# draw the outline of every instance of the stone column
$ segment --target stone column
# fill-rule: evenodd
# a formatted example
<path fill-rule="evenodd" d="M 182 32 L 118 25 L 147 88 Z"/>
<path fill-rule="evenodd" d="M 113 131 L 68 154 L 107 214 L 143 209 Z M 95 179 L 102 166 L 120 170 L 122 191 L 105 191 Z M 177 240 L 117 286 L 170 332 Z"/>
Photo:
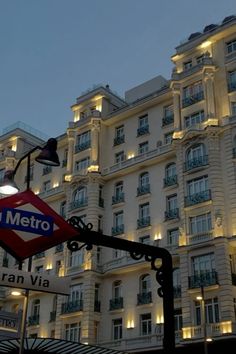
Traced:
<path fill-rule="evenodd" d="M 207 117 L 211 118 L 215 118 L 216 116 L 215 104 L 214 85 L 214 73 L 211 71 L 206 71 L 204 74 L 205 93 L 206 97 L 205 96 L 206 102 L 206 113 Z"/>
<path fill-rule="evenodd" d="M 92 119 L 91 139 L 91 165 L 97 166 L 99 163 L 99 141 L 100 123 L 100 119 Z"/>
<path fill-rule="evenodd" d="M 181 116 L 180 95 L 180 85 L 176 83 L 174 83 L 172 87 L 173 95 L 173 102 L 174 120 L 174 127 L 175 131 L 177 130 L 181 130 Z"/>
<path fill-rule="evenodd" d="M 67 130 L 68 140 L 68 149 L 67 166 L 67 173 L 70 174 L 72 173 L 73 167 L 73 158 L 74 154 L 75 138 L 75 131 L 71 130 Z"/>

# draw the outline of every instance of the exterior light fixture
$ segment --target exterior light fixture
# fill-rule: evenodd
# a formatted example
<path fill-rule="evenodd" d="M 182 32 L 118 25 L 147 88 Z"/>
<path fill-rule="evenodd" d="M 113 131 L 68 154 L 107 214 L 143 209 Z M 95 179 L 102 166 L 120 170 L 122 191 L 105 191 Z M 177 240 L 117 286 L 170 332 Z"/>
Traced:
<path fill-rule="evenodd" d="M 17 171 L 19 166 L 24 159 L 27 158 L 27 179 L 26 177 L 27 185 L 27 189 L 29 189 L 30 175 L 30 155 L 35 151 L 39 149 L 43 151 L 36 157 L 36 161 L 42 164 L 56 167 L 60 165 L 58 155 L 56 151 L 57 149 L 57 140 L 53 138 L 50 138 L 44 147 L 36 146 L 31 150 L 24 155 L 18 162 L 14 170 L 9 170 L 5 172 L 4 178 L 0 185 L 0 194 L 10 195 L 18 193 L 19 189 L 14 181 L 14 177 Z"/>
<path fill-rule="evenodd" d="M 22 294 L 23 293 L 17 290 L 13 290 L 12 292 L 11 290 L 11 295 L 16 296 L 21 296 Z"/>

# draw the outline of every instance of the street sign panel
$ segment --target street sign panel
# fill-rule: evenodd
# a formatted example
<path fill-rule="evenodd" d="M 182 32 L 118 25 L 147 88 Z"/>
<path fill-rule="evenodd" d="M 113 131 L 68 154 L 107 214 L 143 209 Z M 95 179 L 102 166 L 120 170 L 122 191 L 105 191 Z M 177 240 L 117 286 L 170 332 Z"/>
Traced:
<path fill-rule="evenodd" d="M 71 279 L 67 277 L 59 278 L 61 277 L 51 276 L 43 273 L 39 273 L 25 272 L 20 270 L 10 269 L 3 267 L 0 270 L 0 285 L 9 287 L 26 289 L 45 292 L 49 293 L 53 293 L 67 295 L 70 293 L 70 287 Z"/>
<path fill-rule="evenodd" d="M 21 261 L 34 255 L 68 240 L 79 234 L 77 230 L 76 230 L 69 224 L 48 205 L 30 190 L 29 190 L 1 199 L 0 200 L 0 245 L 16 258 Z"/>

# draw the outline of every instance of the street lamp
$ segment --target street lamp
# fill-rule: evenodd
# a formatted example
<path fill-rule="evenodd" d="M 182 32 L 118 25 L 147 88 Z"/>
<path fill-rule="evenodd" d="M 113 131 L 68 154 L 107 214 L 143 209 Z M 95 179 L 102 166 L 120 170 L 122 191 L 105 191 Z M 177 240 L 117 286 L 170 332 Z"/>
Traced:
<path fill-rule="evenodd" d="M 31 154 L 37 150 L 41 150 L 40 154 L 35 158 L 36 161 L 42 164 L 55 167 L 60 165 L 60 164 L 57 152 L 57 140 L 51 137 L 47 142 L 45 146 L 36 146 L 33 148 L 20 158 L 14 170 L 9 170 L 5 172 L 4 178 L 0 186 L 0 194 L 10 195 L 18 193 L 19 189 L 14 180 L 15 175 L 22 161 L 27 158 L 27 168 L 26 181 L 27 185 L 26 190 L 30 189 L 30 162 Z M 21 326 L 20 347 L 19 354 L 24 354 L 24 342 L 26 327 L 26 321 L 28 305 L 29 294 L 29 290 L 27 289 L 25 290 L 24 299 L 23 310 Z M 30 257 L 28 261 L 28 272 L 30 272 L 32 267 L 32 257 Z M 20 261 L 19 268 L 20 269 L 22 268 L 22 264 Z"/>
<path fill-rule="evenodd" d="M 210 337 L 209 339 L 207 336 L 207 327 L 205 311 L 205 302 L 204 291 L 204 287 L 205 286 L 201 285 L 201 295 L 196 297 L 196 299 L 200 301 L 201 309 L 201 323 L 203 326 L 203 331 L 204 349 L 204 354 L 208 354 L 208 348 L 207 343 L 212 341 Z"/>
<path fill-rule="evenodd" d="M 14 180 L 15 175 L 22 161 L 27 158 L 27 173 L 26 177 L 27 189 L 29 189 L 30 185 L 30 157 L 33 152 L 39 149 L 42 150 L 35 160 L 40 163 L 45 165 L 54 166 L 59 166 L 60 164 L 58 156 L 56 151 L 57 149 L 57 142 L 55 138 L 50 138 L 44 147 L 36 146 L 28 152 L 22 157 L 19 160 L 14 170 L 8 170 L 5 174 L 3 180 L 0 184 L 0 194 L 11 195 L 17 193 L 19 190 Z"/>

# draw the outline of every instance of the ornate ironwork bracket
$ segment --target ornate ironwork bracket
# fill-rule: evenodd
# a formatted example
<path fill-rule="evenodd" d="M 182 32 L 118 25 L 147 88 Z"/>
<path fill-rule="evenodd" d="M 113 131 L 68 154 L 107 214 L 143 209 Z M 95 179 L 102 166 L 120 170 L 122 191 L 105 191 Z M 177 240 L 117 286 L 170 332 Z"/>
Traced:
<path fill-rule="evenodd" d="M 127 251 L 134 260 L 139 260 L 143 258 L 147 261 L 151 263 L 151 269 L 156 272 L 156 278 L 157 282 L 160 286 L 157 291 L 158 295 L 163 299 L 164 325 L 164 334 L 163 345 L 164 353 L 173 354 L 175 346 L 174 319 L 173 281 L 172 274 L 173 271 L 171 254 L 165 249 L 140 243 L 114 237 L 103 235 L 104 234 L 92 230 L 93 226 L 91 223 L 85 224 L 78 216 L 74 216 L 67 220 L 70 225 L 71 225 L 78 231 L 78 235 L 74 238 L 67 241 L 67 246 L 70 251 L 76 251 L 85 246 L 87 250 L 91 250 L 94 245 Z"/>

